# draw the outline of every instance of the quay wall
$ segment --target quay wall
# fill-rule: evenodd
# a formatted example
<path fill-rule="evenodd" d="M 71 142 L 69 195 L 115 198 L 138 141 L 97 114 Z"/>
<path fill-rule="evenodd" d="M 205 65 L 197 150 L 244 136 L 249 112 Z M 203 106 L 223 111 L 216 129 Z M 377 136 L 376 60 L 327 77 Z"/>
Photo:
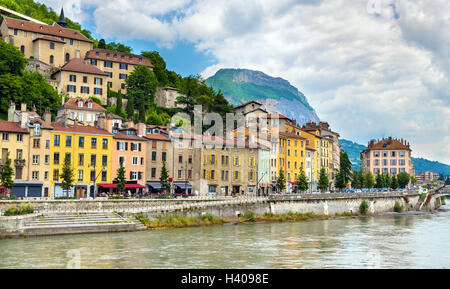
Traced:
<path fill-rule="evenodd" d="M 420 193 L 414 192 L 402 193 L 396 192 L 389 193 L 359 194 L 332 194 L 283 196 L 272 198 L 261 197 L 249 198 L 240 197 L 235 198 L 172 199 L 166 200 L 162 199 L 92 200 L 32 200 L 28 201 L 6 200 L 0 200 L 0 216 L 12 205 L 20 206 L 23 202 L 29 202 L 33 205 L 34 213 L 43 214 L 103 213 L 112 212 L 131 214 L 141 213 L 150 217 L 170 215 L 200 216 L 206 213 L 210 213 L 218 217 L 231 218 L 242 215 L 248 210 L 254 211 L 256 215 L 264 215 L 265 213 L 282 214 L 293 212 L 303 213 L 312 212 L 317 214 L 332 215 L 348 212 L 358 213 L 361 202 L 366 199 L 369 203 L 369 212 L 374 214 L 394 211 L 395 202 L 399 202 L 408 210 L 414 210 L 419 200 Z M 441 205 L 439 197 L 443 194 L 435 193 L 429 203 L 421 207 L 422 210 L 432 210 L 437 208 Z M 404 199 L 408 196 L 409 203 Z"/>

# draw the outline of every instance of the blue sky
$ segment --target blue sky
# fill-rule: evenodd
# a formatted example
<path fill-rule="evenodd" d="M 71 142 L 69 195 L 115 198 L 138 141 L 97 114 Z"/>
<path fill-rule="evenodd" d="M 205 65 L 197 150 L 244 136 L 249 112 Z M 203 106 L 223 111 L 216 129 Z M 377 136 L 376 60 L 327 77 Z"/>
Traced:
<path fill-rule="evenodd" d="M 157 50 L 165 59 L 169 68 L 183 75 L 200 74 L 204 77 L 212 76 L 219 68 L 244 68 L 262 71 L 272 76 L 284 78 L 304 93 L 321 119 L 327 121 L 343 137 L 365 145 L 372 138 L 387 136 L 406 139 L 411 143 L 414 156 L 450 163 L 450 17 L 450 1 L 446 0 L 276 0 L 227 0 L 151 0 L 38 0 L 58 11 L 63 4 L 67 16 L 89 29 L 98 38 L 121 42 L 133 47 L 135 53 L 145 50 Z"/>

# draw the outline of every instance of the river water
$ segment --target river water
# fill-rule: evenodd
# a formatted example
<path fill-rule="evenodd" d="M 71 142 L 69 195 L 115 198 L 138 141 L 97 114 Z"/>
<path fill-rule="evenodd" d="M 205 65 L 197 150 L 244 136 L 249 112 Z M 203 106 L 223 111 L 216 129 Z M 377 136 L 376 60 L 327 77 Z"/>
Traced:
<path fill-rule="evenodd" d="M 450 268 L 450 205 L 442 207 L 440 212 L 432 214 L 409 216 L 390 216 L 310 221 L 291 223 L 269 223 L 245 225 L 231 225 L 175 229 L 160 231 L 150 231 L 127 233 L 73 235 L 0 240 L 0 268 L 65 268 L 74 264 L 74 260 L 79 260 L 80 268 Z"/>

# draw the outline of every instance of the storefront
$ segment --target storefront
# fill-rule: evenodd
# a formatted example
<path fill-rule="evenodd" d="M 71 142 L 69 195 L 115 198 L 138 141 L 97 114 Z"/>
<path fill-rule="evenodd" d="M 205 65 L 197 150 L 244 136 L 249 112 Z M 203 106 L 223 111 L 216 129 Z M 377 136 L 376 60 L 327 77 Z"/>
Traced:
<path fill-rule="evenodd" d="M 191 195 L 192 195 L 192 191 L 193 187 L 187 182 L 174 182 L 173 184 L 175 187 L 175 194 L 186 195 L 184 194 Z"/>
<path fill-rule="evenodd" d="M 117 184 L 113 183 L 114 184 L 104 184 L 100 183 L 99 185 L 98 183 L 98 189 L 97 196 L 107 196 L 118 195 Z M 139 195 L 143 195 L 144 191 L 146 187 L 142 185 L 135 183 L 126 183 L 125 186 L 125 190 L 124 194 L 134 196 Z"/>
<path fill-rule="evenodd" d="M 35 182 L 36 183 L 26 182 L 15 182 L 10 195 L 11 197 L 22 198 L 41 198 L 42 196 L 42 191 L 43 183 Z"/>
<path fill-rule="evenodd" d="M 147 184 L 148 192 L 151 194 L 157 194 L 162 193 L 162 187 L 160 182 L 158 181 L 147 181 L 146 186 Z"/>

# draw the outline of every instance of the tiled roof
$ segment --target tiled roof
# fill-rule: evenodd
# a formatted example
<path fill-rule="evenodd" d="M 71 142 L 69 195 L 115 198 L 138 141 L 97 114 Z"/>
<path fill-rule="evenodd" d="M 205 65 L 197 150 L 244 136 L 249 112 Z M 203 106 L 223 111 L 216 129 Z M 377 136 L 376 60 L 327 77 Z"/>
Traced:
<path fill-rule="evenodd" d="M 46 122 L 42 119 L 39 117 L 35 118 L 34 118 L 29 121 L 31 125 L 32 124 L 39 123 L 42 128 L 47 129 L 52 129 L 54 128 L 50 124 Z"/>
<path fill-rule="evenodd" d="M 21 128 L 19 123 L 13 122 L 4 121 L 0 120 L 0 132 L 4 132 L 23 133 L 28 133 L 28 130 L 24 129 Z"/>
<path fill-rule="evenodd" d="M 65 43 L 67 42 L 60 40 L 62 39 L 51 36 L 45 35 L 43 36 L 37 37 L 37 38 L 33 40 L 33 42 L 39 40 L 45 40 L 55 42 L 61 43 Z"/>
<path fill-rule="evenodd" d="M 303 139 L 307 139 L 303 137 L 294 133 L 284 132 L 280 132 L 279 135 L 282 136 L 293 138 Z"/>
<path fill-rule="evenodd" d="M 389 150 L 402 149 L 409 150 L 410 148 L 410 146 L 402 143 L 400 140 L 395 139 L 391 139 L 387 138 L 389 139 L 383 139 L 372 145 L 369 144 L 368 150 L 369 149 Z"/>
<path fill-rule="evenodd" d="M 94 101 L 90 99 L 74 98 L 70 98 L 69 100 L 62 105 L 62 107 L 67 108 L 75 109 L 88 110 L 92 110 L 105 111 L 106 109 L 101 106 Z M 80 101 L 83 102 L 83 107 L 79 107 L 78 104 Z M 88 104 L 89 102 L 92 103 L 92 108 L 88 108 Z"/>
<path fill-rule="evenodd" d="M 245 106 L 249 104 L 254 103 L 259 105 L 263 105 L 262 104 L 256 101 L 250 101 L 245 103 L 234 107 L 234 109 L 237 109 Z"/>
<path fill-rule="evenodd" d="M 76 58 L 72 58 L 68 63 L 64 64 L 61 68 L 62 71 L 67 71 L 85 73 L 99 75 L 106 76 L 107 74 L 96 67 L 92 65 L 86 64 L 82 59 Z"/>
<path fill-rule="evenodd" d="M 144 136 L 148 139 L 153 140 L 170 141 L 170 139 L 166 136 L 159 134 L 147 134 Z"/>
<path fill-rule="evenodd" d="M 86 53 L 86 59 L 93 59 L 123 63 L 135 65 L 140 65 L 149 67 L 153 68 L 154 67 L 151 63 L 149 59 L 142 56 L 128 53 L 121 52 L 102 49 L 97 48 L 92 50 L 91 50 Z M 125 59 L 122 59 L 122 55 L 123 57 Z M 130 56 L 131 58 L 133 60 L 130 60 Z M 106 56 L 109 54 L 109 57 Z M 142 59 L 142 62 L 139 61 Z"/>
<path fill-rule="evenodd" d="M 6 21 L 8 27 L 14 29 L 18 29 L 32 32 L 60 37 L 69 38 L 92 43 L 92 41 L 78 31 L 71 29 L 62 27 L 55 23 L 51 25 L 43 25 L 38 23 L 7 17 L 3 17 L 4 21 Z"/>
<path fill-rule="evenodd" d="M 113 135 L 109 132 L 105 130 L 91 126 L 87 126 L 71 125 L 64 126 L 58 123 L 53 123 L 52 125 L 53 129 L 57 131 L 68 132 L 76 133 L 91 134 L 97 134 L 111 136 Z"/>
<path fill-rule="evenodd" d="M 271 113 L 273 114 L 269 114 L 267 117 L 268 119 L 275 118 L 282 119 L 286 119 L 291 120 L 291 119 L 281 114 L 277 113 Z"/>
<path fill-rule="evenodd" d="M 128 135 L 118 132 L 120 133 L 118 133 L 114 135 L 114 139 L 120 139 L 131 140 L 142 141 L 146 141 L 146 139 L 145 138 L 133 135 Z"/>
<path fill-rule="evenodd" d="M 106 119 L 118 119 L 123 120 L 123 119 L 122 117 L 112 113 L 108 113 L 106 116 Z"/>

